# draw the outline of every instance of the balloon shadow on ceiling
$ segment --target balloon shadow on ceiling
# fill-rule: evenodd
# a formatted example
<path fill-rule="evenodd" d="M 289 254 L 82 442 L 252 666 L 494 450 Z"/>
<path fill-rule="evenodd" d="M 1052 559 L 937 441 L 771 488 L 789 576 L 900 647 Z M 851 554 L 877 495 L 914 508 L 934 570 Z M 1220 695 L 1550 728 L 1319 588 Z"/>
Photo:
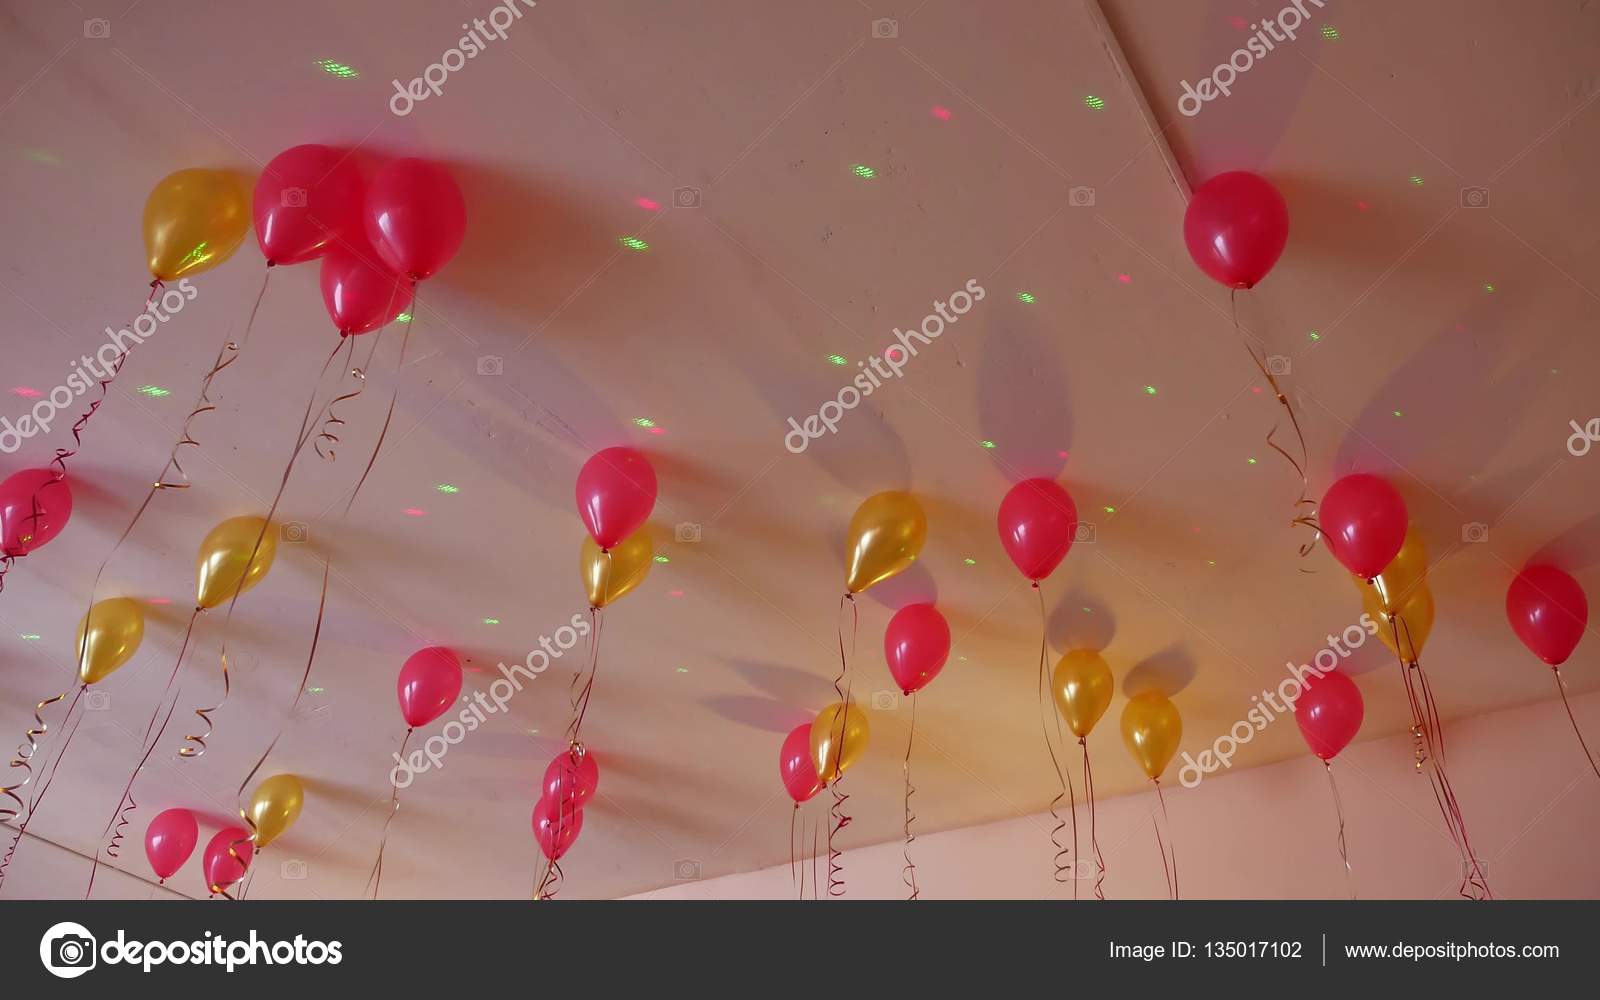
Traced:
<path fill-rule="evenodd" d="M 1544 544 L 1523 565 L 1552 564 L 1570 573 L 1591 568 L 1600 563 L 1600 512 L 1590 516 Z"/>
<path fill-rule="evenodd" d="M 933 577 L 924 564 L 918 561 L 897 575 L 876 584 L 858 596 L 858 600 L 869 599 L 894 612 L 912 604 L 937 604 L 938 588 Z"/>
<path fill-rule="evenodd" d="M 785 735 L 798 725 L 810 722 L 823 705 L 833 700 L 831 688 L 822 678 L 797 668 L 773 663 L 737 659 L 731 663 L 733 671 L 762 693 L 747 695 L 718 695 L 705 698 L 701 702 L 721 717 L 748 727 Z"/>
<path fill-rule="evenodd" d="M 1197 665 L 1192 655 L 1181 646 L 1174 644 L 1146 658 L 1131 669 L 1123 679 L 1122 688 L 1124 695 L 1131 698 L 1146 692 L 1156 691 L 1170 698 L 1182 691 L 1193 681 L 1197 673 Z"/>
<path fill-rule="evenodd" d="M 1052 649 L 1062 652 L 1077 649 L 1103 651 L 1111 644 L 1116 632 L 1116 617 L 1097 599 L 1093 599 L 1079 591 L 1071 590 L 1061 597 L 1049 615 L 1047 631 Z"/>
<path fill-rule="evenodd" d="M 982 441 L 994 443 L 986 451 L 1008 483 L 1035 477 L 1057 479 L 1065 469 L 1073 442 L 1073 411 L 1059 363 L 1061 335 L 1048 327 L 1043 313 L 1016 302 L 998 304 L 1000 317 L 984 330 L 977 381 L 977 401 Z"/>

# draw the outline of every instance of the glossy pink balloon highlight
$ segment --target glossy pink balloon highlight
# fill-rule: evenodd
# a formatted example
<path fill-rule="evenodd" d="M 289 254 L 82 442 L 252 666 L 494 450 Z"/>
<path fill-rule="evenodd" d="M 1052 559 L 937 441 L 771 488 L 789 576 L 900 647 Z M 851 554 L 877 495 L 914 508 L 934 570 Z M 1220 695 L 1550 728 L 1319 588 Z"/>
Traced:
<path fill-rule="evenodd" d="M 583 825 L 583 811 L 569 806 L 561 806 L 546 798 L 541 798 L 533 810 L 532 825 L 536 841 L 546 857 L 553 861 L 559 860 L 577 839 Z"/>
<path fill-rule="evenodd" d="M 145 850 L 153 871 L 161 880 L 165 880 L 177 872 L 193 853 L 199 837 L 198 822 L 188 809 L 174 808 L 162 812 L 152 819 L 145 834 Z"/>
<path fill-rule="evenodd" d="M 289 265 L 321 257 L 335 242 L 348 240 L 362 231 L 363 186 L 358 172 L 345 153 L 323 145 L 307 144 L 287 149 L 267 163 L 255 185 L 252 204 L 254 229 L 261 251 L 269 264 Z"/>
<path fill-rule="evenodd" d="M 801 803 L 813 797 L 823 786 L 817 774 L 810 748 L 811 723 L 807 722 L 795 727 L 786 737 L 780 749 L 779 766 L 780 777 L 787 792 L 796 803 Z"/>
<path fill-rule="evenodd" d="M 415 728 L 427 725 L 438 718 L 454 704 L 459 696 L 463 682 L 462 670 L 458 659 L 452 651 L 443 647 L 428 647 L 414 653 L 403 664 L 397 680 L 397 694 L 402 715 L 409 726 Z"/>
<path fill-rule="evenodd" d="M 356 335 L 379 329 L 389 324 L 410 306 L 413 296 L 411 282 L 398 276 L 388 268 L 362 235 L 346 243 L 331 247 L 323 258 L 320 268 L 320 288 L 326 311 L 341 335 Z"/>
<path fill-rule="evenodd" d="M 1348 676 L 1336 670 L 1321 676 L 1307 678 L 1306 685 L 1294 704 L 1295 718 L 1306 743 L 1315 755 L 1324 760 L 1330 760 L 1345 748 L 1359 731 L 1364 715 L 1364 703 L 1358 687 Z"/>
<path fill-rule="evenodd" d="M 543 797 L 554 803 L 563 804 L 570 808 L 584 806 L 596 793 L 599 780 L 599 768 L 593 753 L 586 750 L 581 755 L 568 751 L 558 754 L 550 763 L 545 771 Z"/>
<path fill-rule="evenodd" d="M 429 278 L 449 262 L 463 242 L 466 225 L 466 206 L 461 191 L 447 170 L 436 164 L 416 158 L 405 158 L 388 163 L 374 178 L 367 193 L 365 208 L 366 234 L 389 268 L 398 274 L 416 280 Z"/>
<path fill-rule="evenodd" d="M 909 695 L 921 689 L 934 679 L 944 667 L 950 651 L 951 634 L 947 619 L 931 604 L 913 604 L 900 609 L 891 619 L 886 629 L 884 641 L 885 657 L 892 676 L 904 694 Z"/>
<path fill-rule="evenodd" d="M 1506 596 L 1506 614 L 1513 630 L 1522 643 L 1547 664 L 1558 666 L 1568 659 L 1580 641 L 1587 626 L 1588 610 L 1586 596 L 1580 584 L 1568 574 L 1552 565 L 1527 566 L 1513 581 Z"/>
<path fill-rule="evenodd" d="M 637 450 L 624 447 L 611 447 L 596 453 L 584 465 L 577 476 L 576 501 L 580 515 L 590 534 L 601 548 L 609 550 L 636 531 L 649 517 L 657 498 L 657 479 L 649 460 Z"/>
<path fill-rule="evenodd" d="M 1248 171 L 1235 171 L 1217 175 L 1194 191 L 1184 217 L 1184 238 L 1190 255 L 1203 272 L 1229 288 L 1248 289 L 1260 281 L 1274 266 L 1286 245 L 1290 219 L 1284 198 L 1269 181 Z"/>
<path fill-rule="evenodd" d="M 203 856 L 203 865 L 207 888 L 213 893 L 242 879 L 253 856 L 254 843 L 247 839 L 250 835 L 246 829 L 231 826 L 219 832 L 208 843 Z M 228 853 L 231 845 L 238 858 Z"/>
<path fill-rule="evenodd" d="M 1067 491 L 1054 481 L 1041 478 L 1023 480 L 1011 488 L 1003 499 L 998 512 L 998 528 L 1002 544 L 1011 560 L 1028 579 L 1037 582 L 1049 576 L 1067 554 L 1074 542 L 1078 519 L 1075 504 Z"/>
<path fill-rule="evenodd" d="M 71 489 L 66 480 L 56 481 L 53 470 L 41 468 L 19 471 L 0 483 L 0 555 L 22 557 L 46 544 L 58 536 L 68 523 L 73 506 Z"/>
<path fill-rule="evenodd" d="M 1319 522 L 1335 558 L 1354 574 L 1370 581 L 1385 569 L 1402 547 L 1407 529 L 1408 516 L 1406 506 L 1399 493 L 1380 476 L 1358 472 L 1339 479 L 1327 491 L 1318 510 Z"/>

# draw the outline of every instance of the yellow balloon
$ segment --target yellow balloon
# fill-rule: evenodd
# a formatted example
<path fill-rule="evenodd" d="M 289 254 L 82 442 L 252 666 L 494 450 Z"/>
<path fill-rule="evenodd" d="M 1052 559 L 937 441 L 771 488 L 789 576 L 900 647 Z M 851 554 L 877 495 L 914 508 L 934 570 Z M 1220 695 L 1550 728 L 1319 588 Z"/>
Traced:
<path fill-rule="evenodd" d="M 1121 729 L 1125 745 L 1149 778 L 1158 779 L 1178 749 L 1182 733 L 1182 721 L 1176 706 L 1162 693 L 1151 691 L 1136 696 L 1129 701 L 1121 716 Z"/>
<path fill-rule="evenodd" d="M 585 536 L 580 549 L 580 572 L 590 605 L 597 608 L 604 607 L 630 592 L 643 582 L 653 562 L 653 548 L 648 526 L 643 526 L 612 549 L 608 556 L 591 537 Z"/>
<path fill-rule="evenodd" d="M 870 728 L 867 712 L 856 702 L 830 704 L 819 713 L 812 725 L 810 735 L 812 758 L 819 777 L 827 784 L 838 778 L 864 754 L 870 735 Z"/>
<path fill-rule="evenodd" d="M 143 214 L 143 232 L 149 270 L 154 277 L 165 282 L 207 270 L 227 260 L 242 241 L 250 226 L 249 197 L 233 175 L 221 170 L 190 168 L 171 174 L 159 181 L 148 197 Z"/>
<path fill-rule="evenodd" d="M 223 521 L 210 531 L 201 544 L 196 564 L 197 584 L 197 607 L 209 609 L 231 600 L 236 592 L 243 593 L 255 585 L 269 571 L 275 556 L 276 539 L 274 531 L 263 518 L 252 516 L 240 516 Z"/>
<path fill-rule="evenodd" d="M 1424 588 L 1428 562 L 1427 552 L 1416 529 L 1414 525 L 1408 529 L 1401 549 L 1370 585 L 1360 577 L 1352 577 L 1365 596 L 1369 592 L 1375 592 L 1380 610 L 1386 613 L 1394 613 L 1418 590 Z"/>
<path fill-rule="evenodd" d="M 1106 711 L 1113 697 L 1115 685 L 1111 670 L 1099 653 L 1092 650 L 1071 650 L 1061 658 L 1054 671 L 1052 688 L 1058 710 L 1074 734 L 1080 738 L 1086 737 Z"/>
<path fill-rule="evenodd" d="M 265 780 L 257 787 L 247 806 L 247 814 L 254 825 L 256 848 L 264 848 L 288 829 L 294 823 L 301 811 L 304 798 L 304 789 L 299 779 L 294 774 L 279 774 Z"/>
<path fill-rule="evenodd" d="M 133 657 L 141 644 L 144 632 L 144 618 L 141 606 L 134 600 L 123 597 L 98 601 L 91 607 L 78 627 L 75 647 L 79 652 L 78 679 L 85 685 L 99 682 Z"/>
<path fill-rule="evenodd" d="M 927 536 L 927 520 L 922 508 L 910 494 L 900 491 L 886 491 L 872 496 L 863 502 L 853 516 L 849 525 L 847 591 L 852 594 L 860 593 L 874 584 L 901 572 L 910 566 L 920 553 Z"/>
<path fill-rule="evenodd" d="M 1394 614 L 1395 620 L 1392 624 L 1375 589 L 1371 587 L 1363 587 L 1363 610 L 1378 623 L 1378 636 L 1385 645 L 1408 663 L 1416 661 L 1431 632 L 1435 614 L 1435 607 L 1430 588 L 1424 584 L 1411 591 Z"/>

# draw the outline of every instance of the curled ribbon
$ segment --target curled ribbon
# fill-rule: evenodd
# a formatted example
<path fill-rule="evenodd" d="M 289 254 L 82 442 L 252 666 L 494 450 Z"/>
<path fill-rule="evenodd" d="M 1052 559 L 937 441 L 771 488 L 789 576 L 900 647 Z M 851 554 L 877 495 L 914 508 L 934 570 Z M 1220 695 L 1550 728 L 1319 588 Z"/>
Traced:
<path fill-rule="evenodd" d="M 17 829 L 14 837 L 0 861 L 0 885 L 28 827 L 42 804 L 82 718 L 81 712 L 69 728 L 68 724 L 87 685 L 80 685 L 63 718 L 62 724 L 65 735 L 60 749 L 43 782 L 32 795 L 27 807 L 27 814 Z"/>
<path fill-rule="evenodd" d="M 916 692 L 911 694 L 912 712 L 906 752 L 903 764 L 905 782 L 904 803 L 904 842 L 903 855 L 905 862 L 903 870 L 903 881 L 909 891 L 908 900 L 916 900 L 921 895 L 916 881 L 916 867 L 909 854 L 909 850 L 916 838 L 912 831 L 912 824 L 916 817 L 912 810 L 911 799 L 917 791 L 911 782 L 910 771 L 910 762 L 914 739 L 916 719 Z"/>
<path fill-rule="evenodd" d="M 835 846 L 834 839 L 853 820 L 844 808 L 850 796 L 841 790 L 844 734 L 848 732 L 848 713 L 850 709 L 854 678 L 850 676 L 849 661 L 854 655 L 859 629 L 859 609 L 852 594 L 847 593 L 841 598 L 837 628 L 841 666 L 834 683 L 834 689 L 843 707 L 839 717 L 840 746 L 835 758 L 835 765 L 829 787 L 832 798 L 829 811 L 830 821 L 826 838 L 827 862 L 827 896 L 838 897 L 845 895 L 846 887 L 843 875 L 842 851 Z M 852 632 L 849 657 L 846 656 L 842 617 L 847 602 L 852 613 Z"/>

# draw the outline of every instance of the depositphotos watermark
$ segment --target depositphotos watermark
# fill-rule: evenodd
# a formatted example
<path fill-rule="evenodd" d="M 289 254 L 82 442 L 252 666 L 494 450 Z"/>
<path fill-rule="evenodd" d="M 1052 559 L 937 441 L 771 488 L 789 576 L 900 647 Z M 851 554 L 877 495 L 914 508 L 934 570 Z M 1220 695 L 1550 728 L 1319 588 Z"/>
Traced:
<path fill-rule="evenodd" d="M 123 929 L 102 944 L 84 925 L 63 921 L 47 929 L 40 942 L 40 961 L 53 976 L 68 979 L 80 977 L 103 963 L 107 965 L 125 964 L 140 967 L 147 973 L 162 965 L 223 967 L 230 974 L 240 965 L 339 965 L 342 961 L 342 941 L 309 941 L 298 935 L 292 940 L 264 941 L 251 929 L 248 939 L 230 939 L 206 930 L 202 939 L 190 941 L 150 941 L 128 940 Z"/>
<path fill-rule="evenodd" d="M 534 0 L 505 0 L 488 11 L 488 18 L 474 18 L 470 26 L 464 22 L 460 29 L 468 33 L 458 40 L 456 46 L 445 51 L 438 60 L 425 68 L 423 75 L 404 85 L 399 79 L 392 80 L 396 93 L 389 99 L 389 108 L 396 117 L 405 117 L 411 113 L 415 105 L 431 96 L 441 96 L 443 85 L 450 73 L 461 70 L 469 60 L 486 50 L 491 39 L 506 39 L 506 29 L 525 15 L 518 5 L 519 1 L 530 10 L 536 6 Z"/>
<path fill-rule="evenodd" d="M 492 715 L 505 712 L 512 698 L 523 689 L 523 675 L 531 681 L 576 644 L 579 638 L 590 635 L 590 625 L 581 613 L 574 613 L 569 624 L 555 630 L 554 637 L 540 636 L 539 647 L 528 652 L 524 664 L 498 664 L 502 677 L 492 682 L 488 692 L 475 691 L 457 717 L 446 723 L 439 733 L 428 738 L 422 747 L 403 759 L 396 751 L 392 755 L 398 765 L 391 770 L 390 781 L 398 789 L 408 788 L 417 775 L 441 767 L 450 747 L 462 743 L 466 734 L 474 731 Z"/>
<path fill-rule="evenodd" d="M 1574 432 L 1567 438 L 1566 445 L 1569 454 L 1575 457 L 1583 457 L 1590 451 L 1594 443 L 1600 440 L 1600 417 L 1590 418 L 1587 424 L 1581 425 L 1575 420 L 1570 420 L 1569 424 Z"/>
<path fill-rule="evenodd" d="M 1184 763 L 1179 770 L 1179 781 L 1185 789 L 1198 786 L 1205 775 L 1231 766 L 1231 761 L 1239 747 L 1252 741 L 1256 733 L 1263 731 L 1281 715 L 1289 713 L 1306 686 L 1308 677 L 1319 678 L 1334 670 L 1339 663 L 1378 632 L 1379 624 L 1364 612 L 1358 622 L 1348 627 L 1338 636 L 1327 634 L 1327 647 L 1317 652 L 1311 664 L 1285 663 L 1290 673 L 1274 690 L 1251 696 L 1251 701 L 1257 703 L 1227 733 L 1216 740 L 1211 749 L 1203 751 L 1194 759 L 1186 750 L 1182 755 Z M 1323 655 L 1329 658 L 1325 665 L 1322 660 Z"/>
<path fill-rule="evenodd" d="M 14 424 L 10 418 L 0 418 L 0 452 L 11 454 L 19 450 L 23 442 L 37 434 L 48 433 L 59 412 L 72 406 L 84 394 L 112 375 L 119 356 L 153 336 L 157 330 L 197 297 L 199 291 L 185 278 L 181 278 L 176 287 L 169 287 L 157 298 L 153 298 L 128 329 L 104 328 L 108 339 L 93 355 L 86 354 L 68 364 L 74 369 L 62 384 L 55 387 L 36 402 L 29 413 L 18 417 Z"/>
<path fill-rule="evenodd" d="M 1268 17 L 1248 26 L 1256 32 L 1246 40 L 1245 46 L 1234 51 L 1228 60 L 1217 65 L 1209 76 L 1202 78 L 1194 87 L 1186 80 L 1182 80 L 1183 92 L 1177 103 L 1178 110 L 1186 117 L 1193 117 L 1199 114 L 1205 103 L 1222 96 L 1231 96 L 1231 89 L 1238 77 L 1251 69 L 1255 62 L 1274 50 L 1274 42 L 1295 41 L 1296 33 L 1311 16 L 1305 7 L 1308 2 L 1319 9 L 1325 6 L 1325 0 L 1295 0 L 1283 8 L 1274 17 Z"/>
<path fill-rule="evenodd" d="M 804 452 L 812 440 L 837 431 L 838 424 L 846 411 L 853 409 L 890 379 L 900 377 L 910 358 L 918 356 L 917 344 L 927 346 L 944 333 L 947 325 L 953 326 L 978 302 L 986 298 L 986 292 L 975 277 L 967 280 L 964 287 L 950 294 L 948 302 L 936 300 L 933 304 L 934 312 L 924 317 L 919 326 L 908 332 L 897 327 L 893 330 L 897 343 L 887 346 L 881 354 L 856 363 L 862 370 L 831 399 L 824 402 L 817 413 L 807 417 L 803 424 L 792 417 L 788 418 L 790 429 L 784 438 L 785 449 L 797 455 Z"/>

